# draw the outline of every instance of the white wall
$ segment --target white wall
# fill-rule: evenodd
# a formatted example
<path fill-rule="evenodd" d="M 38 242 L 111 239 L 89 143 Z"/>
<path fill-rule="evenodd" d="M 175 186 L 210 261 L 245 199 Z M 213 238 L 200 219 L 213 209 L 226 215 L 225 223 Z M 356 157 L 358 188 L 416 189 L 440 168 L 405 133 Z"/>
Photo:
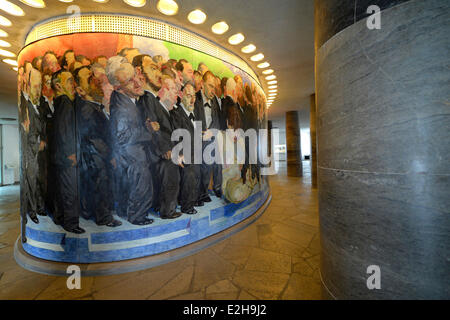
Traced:
<path fill-rule="evenodd" d="M 11 184 L 15 182 L 18 182 L 20 178 L 19 173 L 20 168 L 19 163 L 20 163 L 19 144 L 19 132 L 17 123 L 13 125 L 9 125 L 4 124 L 2 127 L 3 151 L 3 157 L 2 161 L 3 167 L 3 184 Z M 9 178 L 8 174 L 8 170 L 5 169 L 5 165 L 15 165 L 14 173 Z"/>

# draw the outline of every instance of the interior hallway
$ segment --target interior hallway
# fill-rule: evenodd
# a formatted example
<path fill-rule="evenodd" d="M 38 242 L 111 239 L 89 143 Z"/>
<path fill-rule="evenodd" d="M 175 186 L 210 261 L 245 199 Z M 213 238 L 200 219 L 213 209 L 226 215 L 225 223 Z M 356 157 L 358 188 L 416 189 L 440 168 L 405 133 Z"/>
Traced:
<path fill-rule="evenodd" d="M 13 256 L 14 244 L 19 234 L 19 186 L 0 187 L 0 299 L 193 299 L 321 299 L 321 291 L 319 271 L 320 250 L 317 193 L 317 189 L 311 189 L 309 162 L 304 161 L 304 176 L 300 178 L 287 177 L 285 163 L 280 161 L 279 174 L 270 177 L 272 201 L 263 216 L 248 228 L 217 244 L 188 257 L 147 270 L 112 276 L 86 277 L 81 278 L 81 290 L 68 290 L 66 286 L 66 277 L 46 276 L 25 270 L 16 264 Z"/>

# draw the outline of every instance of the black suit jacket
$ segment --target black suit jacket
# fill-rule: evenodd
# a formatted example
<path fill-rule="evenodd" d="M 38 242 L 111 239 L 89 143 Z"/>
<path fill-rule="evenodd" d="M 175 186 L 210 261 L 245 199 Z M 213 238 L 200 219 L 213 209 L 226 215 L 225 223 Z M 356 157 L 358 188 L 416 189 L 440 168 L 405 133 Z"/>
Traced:
<path fill-rule="evenodd" d="M 173 121 L 173 122 L 175 129 L 184 129 L 188 130 L 191 137 L 190 152 L 191 160 L 190 158 L 190 163 L 194 163 L 194 130 L 195 130 L 194 126 L 192 122 L 186 114 L 186 113 L 181 105 L 177 105 L 176 109 L 171 110 L 171 114 Z M 181 137 L 180 141 L 184 140 Z"/>
<path fill-rule="evenodd" d="M 76 127 L 76 122 L 75 111 L 73 103 L 65 94 L 54 98 L 54 106 L 55 110 L 54 117 L 54 127 L 52 141 L 52 162 L 57 165 L 67 168 L 72 166 L 72 162 L 67 158 L 71 155 L 76 154 L 77 150 Z"/>
<path fill-rule="evenodd" d="M 142 114 L 137 105 L 127 96 L 117 91 L 112 92 L 110 106 L 111 113 L 110 120 L 111 142 L 113 151 L 113 155 L 119 165 L 123 168 L 135 163 L 148 163 L 146 148 L 151 140 L 151 136 L 143 123 Z"/>
<path fill-rule="evenodd" d="M 174 127 L 171 116 L 170 114 L 158 100 L 155 107 L 155 113 L 157 120 L 155 120 L 159 123 L 160 127 L 159 133 L 157 137 L 157 142 L 159 151 L 161 156 L 168 152 L 172 150 L 172 149 L 175 144 L 171 141 L 171 137 Z"/>
<path fill-rule="evenodd" d="M 212 119 L 211 123 L 209 127 L 207 127 L 206 123 L 205 108 L 203 98 L 200 89 L 196 94 L 196 99 L 194 107 L 194 112 L 196 121 L 202 121 L 202 131 L 206 131 L 208 129 L 216 129 L 221 130 L 220 118 L 219 114 L 220 110 L 217 102 L 215 98 L 211 99 L 211 115 Z"/>
<path fill-rule="evenodd" d="M 77 95 L 75 101 L 75 110 L 77 117 L 77 130 L 81 152 L 89 157 L 94 154 L 99 156 L 106 161 L 109 161 L 111 157 L 111 151 L 108 144 L 109 136 L 108 131 L 109 127 L 108 120 L 102 110 L 103 106 L 97 103 L 85 100 Z"/>
<path fill-rule="evenodd" d="M 226 120 L 226 114 L 225 109 L 223 106 L 223 99 L 216 96 L 214 96 L 214 98 L 217 102 L 219 116 L 220 130 L 225 130 L 227 129 Z M 220 99 L 220 104 L 219 102 Z"/>
<path fill-rule="evenodd" d="M 28 140 L 28 146 L 27 144 L 28 149 L 31 153 L 30 156 L 35 156 L 39 153 L 39 149 L 40 141 L 44 140 L 43 128 L 43 124 L 41 120 L 40 112 L 38 115 L 39 110 L 35 111 L 40 108 L 37 105 L 35 109 L 30 101 L 26 101 L 26 105 L 28 109 L 28 114 L 30 123 L 29 127 Z"/>
<path fill-rule="evenodd" d="M 158 98 L 151 93 L 147 91 L 145 91 L 144 95 L 139 98 L 140 109 L 142 113 L 142 117 L 144 121 L 144 126 L 147 119 L 153 122 L 155 121 L 158 122 L 158 117 L 155 110 L 159 107 L 159 102 Z M 148 150 L 147 150 L 149 158 L 151 162 L 156 162 L 162 154 L 159 147 L 160 135 L 159 129 L 158 131 L 149 131 L 152 137 Z"/>
<path fill-rule="evenodd" d="M 225 123 L 228 117 L 228 111 L 231 107 L 232 108 L 236 109 L 240 117 L 242 124 L 242 129 L 245 129 L 245 120 L 244 113 L 239 106 L 237 102 L 233 101 L 234 100 L 230 97 L 228 96 L 224 98 L 222 102 L 222 107 L 226 115 L 225 119 Z"/>

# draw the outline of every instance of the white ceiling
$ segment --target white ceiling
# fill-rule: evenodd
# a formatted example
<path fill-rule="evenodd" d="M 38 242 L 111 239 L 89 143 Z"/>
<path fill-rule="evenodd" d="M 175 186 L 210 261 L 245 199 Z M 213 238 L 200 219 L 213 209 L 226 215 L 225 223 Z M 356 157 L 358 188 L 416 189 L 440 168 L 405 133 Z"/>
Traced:
<path fill-rule="evenodd" d="M 39 9 L 30 7 L 17 0 L 8 0 L 18 5 L 25 11 L 25 16 L 15 17 L 1 11 L 0 14 L 14 22 L 12 27 L 0 27 L 9 34 L 9 38 L 1 38 L 11 43 L 13 47 L 5 49 L 18 53 L 22 46 L 26 35 L 33 25 L 40 21 L 56 16 L 65 14 L 70 5 L 78 5 L 82 12 L 117 12 L 158 18 L 194 31 L 236 53 L 249 62 L 265 84 L 261 69 L 256 68 L 257 63 L 250 61 L 250 56 L 261 51 L 274 70 L 278 81 L 278 96 L 269 111 L 269 119 L 274 120 L 274 126 L 284 127 L 284 113 L 290 110 L 300 110 L 301 127 L 309 127 L 309 95 L 314 92 L 314 0 L 178 0 L 179 12 L 174 16 L 164 16 L 156 10 L 156 0 L 147 0 L 147 4 L 141 8 L 135 8 L 126 4 L 121 0 L 111 0 L 105 4 L 100 4 L 90 0 L 75 0 L 71 3 L 65 3 L 55 0 L 44 0 L 47 8 Z M 16 75 L 11 67 L 0 62 L 0 117 L 10 116 L 17 113 Z M 186 17 L 193 9 L 200 9 L 207 14 L 206 23 L 199 25 L 191 24 Z M 211 25 L 224 19 L 231 27 L 224 35 L 217 35 L 210 32 Z M 239 46 L 232 46 L 227 43 L 228 36 L 241 31 L 247 39 Z M 257 50 L 251 54 L 244 54 L 240 52 L 241 47 L 249 43 L 256 44 Z"/>

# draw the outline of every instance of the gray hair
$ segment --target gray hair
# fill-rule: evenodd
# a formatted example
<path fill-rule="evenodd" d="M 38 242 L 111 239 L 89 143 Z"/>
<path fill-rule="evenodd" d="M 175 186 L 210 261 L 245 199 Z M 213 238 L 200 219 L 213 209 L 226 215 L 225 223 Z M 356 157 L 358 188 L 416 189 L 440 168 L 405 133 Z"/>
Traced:
<path fill-rule="evenodd" d="M 123 69 L 122 65 L 125 63 L 129 63 L 127 59 L 125 57 L 119 56 L 113 56 L 108 59 L 105 72 L 106 72 L 107 77 L 111 85 L 116 86 L 116 85 L 120 85 L 119 81 L 116 78 L 116 74 L 119 70 Z"/>

